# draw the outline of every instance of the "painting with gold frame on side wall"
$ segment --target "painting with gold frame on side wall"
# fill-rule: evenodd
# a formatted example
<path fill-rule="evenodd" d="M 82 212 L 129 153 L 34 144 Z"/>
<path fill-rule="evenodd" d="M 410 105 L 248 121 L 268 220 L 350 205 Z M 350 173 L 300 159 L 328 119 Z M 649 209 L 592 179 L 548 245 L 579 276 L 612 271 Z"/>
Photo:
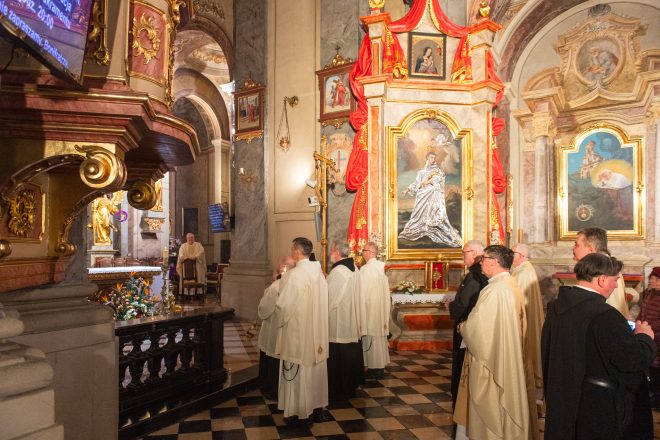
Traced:
<path fill-rule="evenodd" d="M 263 136 L 264 119 L 264 100 L 265 86 L 254 83 L 250 77 L 244 81 L 244 86 L 234 93 L 235 117 L 235 140 L 245 140 L 249 143 L 254 138 L 258 138 Z"/>
<path fill-rule="evenodd" d="M 407 115 L 398 127 L 388 127 L 387 144 L 387 186 L 389 193 L 386 197 L 387 225 L 387 260 L 417 260 L 432 261 L 456 259 L 460 258 L 463 243 L 472 238 L 471 220 L 473 212 L 472 200 L 467 196 L 472 185 L 473 175 L 469 165 L 472 161 L 472 130 L 460 128 L 453 118 L 443 111 L 431 109 L 422 109 Z"/>
<path fill-rule="evenodd" d="M 621 128 L 612 124 L 601 123 L 590 126 L 578 134 L 569 145 L 558 148 L 557 153 L 558 184 L 557 188 L 559 240 L 573 240 L 579 230 L 588 227 L 599 227 L 607 230 L 609 239 L 638 240 L 644 238 L 644 187 L 643 142 L 642 137 L 631 137 Z"/>

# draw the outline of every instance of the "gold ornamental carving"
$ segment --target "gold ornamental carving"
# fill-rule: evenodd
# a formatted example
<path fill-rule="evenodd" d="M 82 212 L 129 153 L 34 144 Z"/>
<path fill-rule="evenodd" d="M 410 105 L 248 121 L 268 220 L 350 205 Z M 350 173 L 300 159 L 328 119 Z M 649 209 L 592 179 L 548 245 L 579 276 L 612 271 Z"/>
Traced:
<path fill-rule="evenodd" d="M 384 8 L 385 2 L 385 0 L 369 0 L 369 5 L 370 9 L 380 9 Z"/>
<path fill-rule="evenodd" d="M 7 201 L 9 206 L 9 213 L 10 217 L 8 225 L 10 232 L 18 237 L 27 238 L 30 236 L 33 229 L 36 216 L 37 195 L 34 191 L 28 190 L 21 190 L 18 194 Z"/>
<path fill-rule="evenodd" d="M 12 246 L 10 242 L 6 240 L 2 239 L 0 239 L 0 259 L 6 257 L 10 255 L 12 251 Z"/>
<path fill-rule="evenodd" d="M 328 126 L 332 126 L 337 129 L 338 129 L 344 124 L 349 121 L 348 120 L 348 119 L 344 117 L 345 118 L 335 118 L 322 121 L 321 120 L 321 125 L 324 127 Z"/>
<path fill-rule="evenodd" d="M 145 223 L 148 227 L 149 232 L 160 232 L 163 224 L 164 223 L 164 219 L 157 218 L 145 217 L 144 220 Z"/>
<path fill-rule="evenodd" d="M 111 195 L 105 195 L 94 200 L 92 207 L 92 224 L 87 226 L 93 230 L 94 239 L 93 240 L 95 245 L 112 245 L 111 230 L 117 231 L 113 221 L 115 213 L 118 211 L 118 207 L 123 198 L 124 191 L 119 191 Z"/>
<path fill-rule="evenodd" d="M 340 46 L 336 46 L 335 49 L 336 53 L 335 55 L 329 63 L 324 66 L 324 69 L 335 67 L 343 66 L 351 63 L 355 60 L 350 59 L 349 57 L 345 58 L 340 54 Z"/>
<path fill-rule="evenodd" d="M 181 20 L 181 13 L 180 8 L 186 6 L 183 0 L 169 0 L 169 18 L 168 22 L 169 38 L 169 42 L 175 42 L 176 36 L 177 28 Z M 165 90 L 165 104 L 171 109 L 174 103 L 173 84 L 174 71 L 175 49 L 173 44 L 170 44 L 168 55 L 167 76 L 167 82 Z"/>
<path fill-rule="evenodd" d="M 109 52 L 107 46 L 107 26 L 106 22 L 107 4 L 107 0 L 96 0 L 93 6 L 92 15 L 90 21 L 90 30 L 88 34 L 88 41 L 94 44 L 96 48 L 92 54 L 92 59 L 99 65 L 107 65 L 110 59 Z"/>
<path fill-rule="evenodd" d="M 156 203 L 156 192 L 153 184 L 145 180 L 139 180 L 134 183 L 128 191 L 127 198 L 130 205 L 137 209 L 148 210 L 152 208 Z"/>
<path fill-rule="evenodd" d="M 491 8 L 488 1 L 485 0 L 480 2 L 479 8 L 479 12 L 480 16 L 484 18 L 488 18 L 491 10 Z"/>
<path fill-rule="evenodd" d="M 97 189 L 101 189 L 111 187 L 121 187 L 125 183 L 126 177 L 126 168 L 124 162 L 114 154 L 101 147 L 93 145 L 86 145 L 80 146 L 76 145 L 75 149 L 86 156 L 85 160 L 81 163 L 79 170 L 80 178 L 87 186 Z"/>
<path fill-rule="evenodd" d="M 137 56 L 142 55 L 145 59 L 144 64 L 146 65 L 150 63 L 153 59 L 157 59 L 157 55 L 159 50 L 161 41 L 158 31 L 154 23 L 154 17 L 146 17 L 143 12 L 139 20 L 135 16 L 133 19 L 133 24 L 132 31 L 133 41 L 132 48 L 136 50 Z M 143 45 L 141 36 L 144 35 L 150 43 L 151 47 Z"/>
<path fill-rule="evenodd" d="M 163 188 L 163 184 L 162 179 L 160 179 L 154 184 L 154 188 L 156 195 L 156 203 L 152 209 L 150 210 L 157 212 L 162 212 L 164 208 L 163 207 L 163 194 L 162 192 Z"/>

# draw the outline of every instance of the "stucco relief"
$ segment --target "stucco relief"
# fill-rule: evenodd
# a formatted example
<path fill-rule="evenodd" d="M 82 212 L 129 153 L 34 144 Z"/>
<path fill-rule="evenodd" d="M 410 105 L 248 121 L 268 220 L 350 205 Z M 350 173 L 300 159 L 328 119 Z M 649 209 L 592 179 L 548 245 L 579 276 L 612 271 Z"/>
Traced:
<path fill-rule="evenodd" d="M 561 58 L 562 85 L 569 101 L 591 93 L 593 90 L 602 89 L 611 92 L 632 92 L 635 77 L 641 62 L 640 56 L 639 39 L 645 32 L 640 19 L 623 17 L 610 12 L 597 16 L 587 16 L 572 29 L 559 37 L 556 49 Z"/>

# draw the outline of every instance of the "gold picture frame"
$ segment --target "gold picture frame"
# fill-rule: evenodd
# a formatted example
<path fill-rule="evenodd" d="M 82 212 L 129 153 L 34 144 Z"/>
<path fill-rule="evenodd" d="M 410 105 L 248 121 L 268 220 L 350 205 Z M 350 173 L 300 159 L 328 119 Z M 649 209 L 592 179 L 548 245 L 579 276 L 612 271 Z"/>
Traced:
<path fill-rule="evenodd" d="M 471 165 L 473 161 L 472 130 L 461 128 L 455 120 L 446 112 L 434 109 L 422 109 L 413 112 L 403 118 L 401 125 L 387 128 L 387 181 L 385 198 L 386 202 L 387 222 L 387 260 L 401 260 L 446 261 L 461 258 L 462 244 L 471 239 L 473 234 L 472 227 L 473 205 L 470 188 L 473 188 L 473 173 Z M 409 166 L 412 161 L 406 159 L 406 155 L 415 155 L 418 163 L 426 161 L 424 168 L 428 165 L 429 153 L 436 152 L 437 161 L 445 172 L 448 168 L 443 162 L 446 156 L 451 154 L 459 160 L 453 164 L 453 173 L 444 172 L 445 209 L 447 220 L 455 231 L 451 234 L 453 243 L 435 242 L 429 235 L 414 239 L 406 239 L 411 236 L 403 233 L 414 214 L 417 195 L 412 201 L 409 193 L 404 193 L 412 182 L 419 178 L 423 170 Z M 427 145 L 419 145 L 411 138 L 416 132 L 426 130 Z M 444 138 L 444 143 L 436 145 L 432 144 Z M 457 240 L 456 233 L 461 237 Z"/>
<path fill-rule="evenodd" d="M 243 140 L 249 143 L 255 138 L 259 138 L 263 137 L 264 128 L 264 102 L 265 86 L 255 83 L 250 76 L 244 82 L 242 87 L 234 92 L 235 122 L 235 127 L 234 140 L 239 141 Z"/>
<path fill-rule="evenodd" d="M 644 150 L 643 138 L 630 136 L 621 128 L 611 123 L 598 123 L 589 126 L 574 137 L 573 141 L 567 146 L 560 146 L 557 150 L 557 202 L 558 206 L 557 223 L 560 240 L 573 240 L 579 230 L 586 227 L 600 227 L 608 231 L 608 238 L 619 240 L 644 240 L 644 200 L 645 186 L 643 154 Z"/>

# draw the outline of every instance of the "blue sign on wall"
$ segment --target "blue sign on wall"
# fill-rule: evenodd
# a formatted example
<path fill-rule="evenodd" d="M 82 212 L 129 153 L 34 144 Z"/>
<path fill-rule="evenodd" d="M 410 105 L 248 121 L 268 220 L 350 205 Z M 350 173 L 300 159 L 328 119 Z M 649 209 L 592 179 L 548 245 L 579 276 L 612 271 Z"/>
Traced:
<path fill-rule="evenodd" d="M 211 228 L 211 232 L 225 232 L 226 230 L 224 222 L 225 217 L 225 213 L 223 208 L 221 204 L 210 204 L 209 207 L 209 217 Z"/>

